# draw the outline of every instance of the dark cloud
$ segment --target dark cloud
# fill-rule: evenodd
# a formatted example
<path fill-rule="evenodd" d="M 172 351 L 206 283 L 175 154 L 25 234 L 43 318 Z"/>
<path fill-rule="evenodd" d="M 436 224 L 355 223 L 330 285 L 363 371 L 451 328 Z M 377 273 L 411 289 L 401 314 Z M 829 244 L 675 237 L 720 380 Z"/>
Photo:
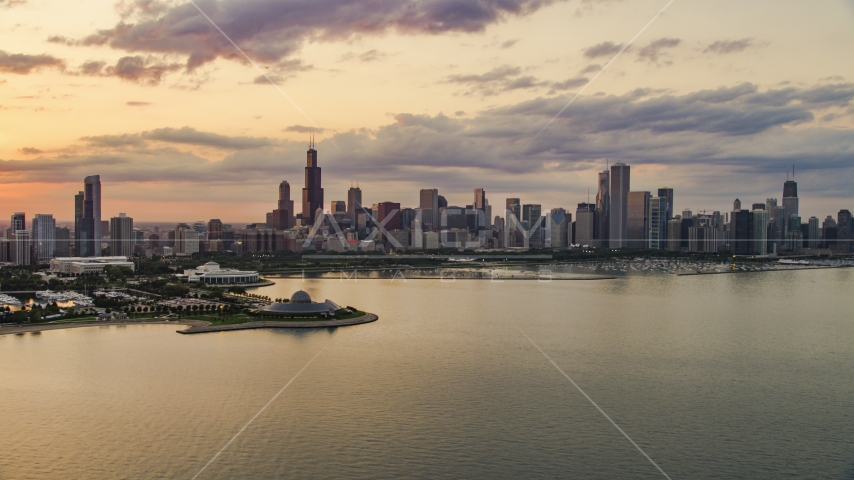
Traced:
<path fill-rule="evenodd" d="M 228 150 L 235 150 L 254 149 L 277 144 L 277 142 L 271 139 L 260 137 L 228 136 L 207 132 L 202 132 L 189 127 L 184 127 L 177 129 L 168 127 L 144 132 L 137 134 L 107 135 L 82 137 L 81 140 L 86 141 L 91 145 L 114 148 L 123 147 L 137 147 L 144 146 L 149 141 L 209 147 Z"/>
<path fill-rule="evenodd" d="M 25 147 L 18 150 L 21 153 L 27 155 L 32 155 L 36 154 L 43 153 L 43 151 L 39 149 L 32 147 Z"/>
<path fill-rule="evenodd" d="M 252 83 L 256 85 L 270 85 L 272 84 L 279 85 L 283 83 L 287 80 L 286 77 L 280 75 L 274 74 L 269 74 L 265 75 L 260 75 L 254 78 L 253 79 Z"/>
<path fill-rule="evenodd" d="M 152 104 L 150 102 L 136 101 L 128 101 L 127 103 L 126 101 L 126 105 L 131 106 L 147 106 Z"/>
<path fill-rule="evenodd" d="M 233 137 L 206 132 L 201 132 L 189 127 L 184 127 L 179 129 L 169 128 L 163 128 L 141 133 L 142 139 L 173 143 L 185 144 L 237 150 L 258 148 L 275 144 L 273 140 L 261 137 Z"/>
<path fill-rule="evenodd" d="M 505 49 L 511 48 L 512 47 L 516 44 L 517 44 L 519 40 L 517 39 L 512 39 L 504 42 L 500 44 L 500 48 Z"/>
<path fill-rule="evenodd" d="M 40 55 L 14 54 L 8 54 L 7 52 L 0 50 L 0 72 L 26 75 L 42 68 L 53 67 L 63 69 L 65 65 L 63 61 L 53 56 L 44 54 Z"/>
<path fill-rule="evenodd" d="M 447 79 L 447 81 L 455 83 L 470 84 L 482 84 L 508 80 L 509 77 L 518 76 L 521 72 L 521 67 L 504 66 L 496 67 L 489 71 L 483 74 L 450 75 Z"/>
<path fill-rule="evenodd" d="M 137 134 L 123 134 L 121 135 L 110 135 L 90 136 L 86 136 L 79 139 L 94 145 L 106 147 L 115 147 L 136 146 L 143 145 L 145 142 L 141 136 Z"/>
<path fill-rule="evenodd" d="M 525 89 L 538 87 L 543 85 L 546 83 L 539 81 L 536 77 L 530 76 L 524 76 L 515 79 L 511 81 L 505 86 L 503 90 L 506 91 L 520 89 Z"/>
<path fill-rule="evenodd" d="M 101 75 L 107 62 L 99 61 L 90 61 L 81 65 L 80 69 L 80 73 L 84 75 L 90 76 L 94 76 Z"/>
<path fill-rule="evenodd" d="M 360 61 L 365 62 L 370 62 L 379 60 L 386 57 L 388 55 L 375 49 L 374 49 L 363 53 L 358 57 Z"/>
<path fill-rule="evenodd" d="M 55 43 L 65 45 L 74 45 L 75 41 L 67 37 L 59 35 L 48 36 L 47 42 L 51 43 Z"/>
<path fill-rule="evenodd" d="M 281 84 L 292 78 L 294 78 L 298 72 L 313 70 L 313 65 L 308 65 L 297 59 L 292 60 L 285 60 L 278 62 L 272 66 L 266 67 L 266 75 L 260 75 L 254 78 L 251 83 L 261 85 L 270 85 L 271 81 L 276 84 Z"/>
<path fill-rule="evenodd" d="M 412 34 L 440 34 L 448 32 L 478 32 L 509 17 L 529 15 L 552 1 L 546 0 L 326 0 L 320 5 L 314 0 L 296 0 L 285 2 L 266 0 L 200 0 L 196 3 L 236 43 L 253 59 L 266 63 L 276 62 L 293 55 L 308 41 L 340 41 L 363 35 L 378 35 L 392 30 Z M 76 45 L 105 45 L 130 52 L 145 52 L 157 54 L 180 54 L 186 56 L 186 69 L 192 70 L 219 57 L 243 61 L 230 43 L 188 2 L 144 12 L 136 22 L 121 21 L 114 28 L 99 31 L 82 39 L 71 41 Z M 138 6 L 132 9 L 131 14 L 141 12 Z M 56 41 L 69 42 L 54 36 Z"/>
<path fill-rule="evenodd" d="M 755 44 L 753 38 L 744 38 L 744 39 L 728 41 L 716 41 L 708 45 L 702 52 L 706 53 L 725 54 L 741 52 Z"/>
<path fill-rule="evenodd" d="M 283 130 L 287 132 L 306 133 L 322 133 L 325 129 L 318 127 L 307 126 L 299 125 L 291 125 Z"/>
<path fill-rule="evenodd" d="M 465 126 L 458 121 L 450 118 L 441 113 L 435 116 L 424 115 L 406 114 L 395 114 L 396 126 L 402 128 L 412 128 L 423 129 L 436 132 L 449 133 L 461 131 Z"/>
<path fill-rule="evenodd" d="M 560 82 L 556 82 L 551 84 L 552 92 L 556 91 L 560 91 L 582 87 L 590 81 L 585 77 L 579 76 Z"/>
<path fill-rule="evenodd" d="M 609 41 L 606 41 L 588 48 L 583 51 L 583 55 L 585 58 L 592 59 L 600 57 L 608 57 L 616 55 L 623 47 L 623 44 L 615 44 Z"/>
<path fill-rule="evenodd" d="M 380 60 L 388 56 L 386 53 L 374 49 L 367 51 L 360 54 L 356 54 L 355 52 L 349 52 L 343 55 L 338 60 L 343 61 L 357 60 L 363 62 L 371 62 Z"/>
<path fill-rule="evenodd" d="M 165 12 L 168 8 L 168 4 L 157 0 L 121 0 L 114 6 L 124 20 L 125 19 L 135 15 L 143 17 L 152 16 Z"/>
<path fill-rule="evenodd" d="M 677 47 L 681 43 L 681 39 L 675 38 L 661 38 L 651 42 L 651 43 L 637 51 L 640 60 L 644 60 L 653 63 L 658 64 L 664 50 Z"/>
<path fill-rule="evenodd" d="M 107 69 L 106 71 L 108 75 L 115 76 L 123 80 L 131 82 L 152 85 L 156 85 L 160 83 L 164 74 L 182 68 L 177 64 L 166 64 L 149 58 L 147 59 L 140 56 L 127 56 L 119 59 L 116 65 Z"/>
<path fill-rule="evenodd" d="M 599 72 L 602 68 L 602 66 L 597 64 L 592 64 L 587 66 L 583 69 L 579 71 L 579 75 L 585 75 L 589 73 Z"/>
<path fill-rule="evenodd" d="M 532 76 L 520 76 L 522 71 L 520 67 L 514 67 L 506 65 L 497 67 L 483 74 L 460 74 L 448 76 L 446 82 L 459 84 L 467 86 L 471 88 L 463 94 L 468 95 L 479 95 L 488 96 L 518 89 L 525 89 L 536 88 L 547 84 Z"/>

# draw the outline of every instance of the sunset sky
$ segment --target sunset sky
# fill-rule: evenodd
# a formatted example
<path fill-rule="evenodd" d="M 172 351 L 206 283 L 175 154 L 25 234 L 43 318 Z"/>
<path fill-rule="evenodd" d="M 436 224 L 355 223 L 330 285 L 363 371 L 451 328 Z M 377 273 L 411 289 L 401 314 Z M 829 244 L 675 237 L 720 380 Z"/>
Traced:
<path fill-rule="evenodd" d="M 0 0 L 0 220 L 14 212 L 51 213 L 61 221 L 73 218 L 73 197 L 86 175 L 101 174 L 104 219 L 125 212 L 139 221 L 195 221 L 216 217 L 235 222 L 262 221 L 275 204 L 279 181 L 289 180 L 298 210 L 309 132 L 316 132 L 326 202 L 346 199 L 346 189 L 358 181 L 366 204 L 389 200 L 416 207 L 420 188 L 437 188 L 455 205 L 471 204 L 473 188 L 484 187 L 492 205 L 503 206 L 505 197 L 522 197 L 522 202 L 571 209 L 595 194 L 597 171 L 620 160 L 632 166 L 632 191 L 674 187 L 677 209 L 729 211 L 736 196 L 746 205 L 781 195 L 788 168 L 795 162 L 803 217 L 834 215 L 841 208 L 854 208 L 854 0 L 786 0 L 718 1 L 676 0 L 544 132 L 537 134 L 670 0 L 421 0 L 196 0 L 196 4 L 282 89 L 272 86 L 190 2 L 149 0 Z"/>

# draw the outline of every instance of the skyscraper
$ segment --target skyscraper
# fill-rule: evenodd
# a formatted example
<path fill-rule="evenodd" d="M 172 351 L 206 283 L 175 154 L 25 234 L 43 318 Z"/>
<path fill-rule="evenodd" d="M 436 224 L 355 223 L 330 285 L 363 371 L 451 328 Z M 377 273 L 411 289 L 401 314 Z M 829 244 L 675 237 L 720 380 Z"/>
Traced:
<path fill-rule="evenodd" d="M 778 205 L 778 202 L 776 198 L 766 198 L 765 206 L 765 210 L 770 213 L 769 214 L 769 215 L 773 215 L 775 209 Z"/>
<path fill-rule="evenodd" d="M 287 181 L 282 181 L 279 186 L 278 191 L 278 199 L 277 208 L 272 212 L 268 214 L 267 228 L 286 230 L 295 226 L 295 220 L 294 203 L 291 199 L 290 186 Z"/>
<path fill-rule="evenodd" d="M 348 216 L 351 221 L 352 228 L 355 229 L 358 218 L 358 213 L 362 211 L 362 190 L 358 187 L 351 187 L 348 191 L 347 210 Z"/>
<path fill-rule="evenodd" d="M 199 251 L 199 242 L 200 234 L 185 224 L 179 224 L 174 231 L 175 239 L 175 253 L 177 254 L 190 255 Z"/>
<path fill-rule="evenodd" d="M 52 214 L 36 214 L 32 223 L 32 239 L 35 249 L 35 258 L 39 264 L 47 263 L 54 257 L 56 246 L 56 224 Z"/>
<path fill-rule="evenodd" d="M 808 224 L 809 233 L 808 238 L 808 248 L 814 249 L 819 248 L 821 239 L 819 219 L 815 216 L 809 217 Z"/>
<path fill-rule="evenodd" d="M 629 248 L 634 248 L 638 249 L 647 248 L 648 242 L 650 224 L 649 213 L 649 207 L 651 196 L 651 192 L 629 192 L 627 201 L 626 246 Z"/>
<path fill-rule="evenodd" d="M 751 253 L 755 255 L 763 255 L 767 254 L 767 235 L 768 213 L 764 209 L 764 203 L 761 209 L 754 209 L 751 213 L 751 219 L 753 223 L 751 243 Z"/>
<path fill-rule="evenodd" d="M 510 213 L 514 216 L 517 221 L 522 221 L 522 213 L 520 199 L 518 198 L 506 198 L 506 211 L 509 212 L 508 217 Z M 509 223 L 505 225 L 509 227 Z"/>
<path fill-rule="evenodd" d="M 82 216 L 76 237 L 80 248 L 79 249 L 78 255 L 83 257 L 100 256 L 101 234 L 101 187 L 99 175 L 85 177 L 84 182 L 83 210 Z"/>
<path fill-rule="evenodd" d="M 19 230 L 27 230 L 26 226 L 25 213 L 21 212 L 15 212 L 11 217 L 10 228 L 13 233 Z"/>
<path fill-rule="evenodd" d="M 854 224 L 852 224 L 852 215 L 850 211 L 846 209 L 843 209 L 838 212 L 837 221 L 838 253 L 851 253 L 852 248 L 851 247 L 852 238 L 854 238 Z"/>
<path fill-rule="evenodd" d="M 658 189 L 658 198 L 665 198 L 667 202 L 667 207 L 665 223 L 673 218 L 674 206 L 674 188 L 665 187 Z"/>
<path fill-rule="evenodd" d="M 522 220 L 522 208 L 519 198 L 507 198 L 505 212 L 506 216 L 505 229 L 505 247 L 518 247 L 524 245 L 524 238 L 522 234 L 519 230 Z"/>
<path fill-rule="evenodd" d="M 133 253 L 134 240 L 133 235 L 133 219 L 129 217 L 124 213 L 120 213 L 118 217 L 113 217 L 110 221 L 110 251 L 112 256 L 122 256 L 131 257 Z"/>
<path fill-rule="evenodd" d="M 74 198 L 75 205 L 74 222 L 74 233 L 75 237 L 74 248 L 74 255 L 78 256 L 82 256 L 81 251 L 81 238 L 83 227 L 82 218 L 83 220 L 84 202 L 85 195 L 83 191 L 80 191 Z"/>
<path fill-rule="evenodd" d="M 14 242 L 12 246 L 13 250 L 12 254 L 13 258 L 13 262 L 17 265 L 32 265 L 32 257 L 31 232 L 26 230 L 18 230 L 13 233 Z"/>
<path fill-rule="evenodd" d="M 669 209 L 668 198 L 661 196 L 662 189 L 659 189 L 659 196 L 650 198 L 649 201 L 649 227 L 648 248 L 653 249 L 665 249 L 667 241 L 667 213 Z"/>
<path fill-rule="evenodd" d="M 610 191 L 609 232 L 609 246 L 612 248 L 623 248 L 627 246 L 627 209 L 628 195 L 630 188 L 630 167 L 622 162 L 611 166 L 610 179 Z"/>
<path fill-rule="evenodd" d="M 522 206 L 522 222 L 528 231 L 528 245 L 524 245 L 533 248 L 544 248 L 543 240 L 544 236 L 543 231 L 545 227 L 545 217 L 542 217 L 542 206 L 539 204 L 526 204 Z"/>
<path fill-rule="evenodd" d="M 786 215 L 799 215 L 799 204 L 797 184 L 794 180 L 787 180 L 784 185 L 782 204 L 786 211 Z"/>
<path fill-rule="evenodd" d="M 606 170 L 598 174 L 598 188 L 596 197 L 597 223 L 597 228 L 596 237 L 599 241 L 597 246 L 608 246 L 610 223 L 610 171 Z"/>
<path fill-rule="evenodd" d="M 383 228 L 388 231 L 397 230 L 401 229 L 401 224 L 400 203 L 390 202 L 382 202 L 377 205 L 376 221 L 381 225 L 388 217 L 388 221 L 384 224 Z"/>
<path fill-rule="evenodd" d="M 332 201 L 330 205 L 330 213 L 334 215 L 336 213 L 346 213 L 347 209 L 346 208 L 346 202 L 338 200 L 336 201 Z"/>
<path fill-rule="evenodd" d="M 307 154 L 307 165 L 305 168 L 305 187 L 302 191 L 302 214 L 303 222 L 307 224 L 313 224 L 315 219 L 315 214 L 317 210 L 323 208 L 323 191 L 321 179 L 321 169 L 318 165 L 317 153 L 312 136 Z"/>
<path fill-rule="evenodd" d="M 567 248 L 571 239 L 571 230 L 572 216 L 562 208 L 553 208 L 550 213 L 546 215 L 546 230 L 548 230 L 548 241 L 544 242 L 546 248 Z"/>
<path fill-rule="evenodd" d="M 576 234 L 575 243 L 583 247 L 589 247 L 594 248 L 600 246 L 598 238 L 598 211 L 596 205 L 588 203 L 581 203 L 577 205 L 576 216 Z"/>
<path fill-rule="evenodd" d="M 441 217 L 440 217 L 438 189 L 422 189 L 420 192 L 420 200 L 419 207 L 422 213 L 422 229 L 425 231 L 438 231 L 440 226 Z"/>
<path fill-rule="evenodd" d="M 68 227 L 55 227 L 55 238 L 56 244 L 54 252 L 54 257 L 67 257 L 71 256 L 70 247 L 70 233 Z"/>
<path fill-rule="evenodd" d="M 487 228 L 491 227 L 491 208 L 486 197 L 485 189 L 479 188 L 474 190 L 474 197 L 473 208 L 482 212 L 483 214 L 483 222 L 478 221 L 479 226 L 478 230 L 483 229 L 479 227 Z M 484 225 L 480 225 L 481 222 Z"/>
<path fill-rule="evenodd" d="M 93 225 L 94 225 L 93 235 L 97 242 L 96 254 L 100 254 L 100 240 L 104 235 L 102 228 L 101 201 L 101 184 L 99 175 L 88 176 L 84 180 L 84 212 L 85 210 L 85 201 L 91 201 Z"/>
<path fill-rule="evenodd" d="M 734 254 L 739 255 L 748 255 L 752 254 L 752 247 L 753 231 L 754 225 L 751 211 L 745 210 L 734 210 L 731 215 L 731 249 Z"/>
<path fill-rule="evenodd" d="M 837 246 L 838 231 L 837 222 L 829 214 L 822 223 L 822 248 L 826 248 L 835 249 Z"/>
<path fill-rule="evenodd" d="M 219 219 L 212 219 L 207 223 L 208 236 L 209 240 L 218 240 L 222 239 L 223 235 L 223 222 Z"/>

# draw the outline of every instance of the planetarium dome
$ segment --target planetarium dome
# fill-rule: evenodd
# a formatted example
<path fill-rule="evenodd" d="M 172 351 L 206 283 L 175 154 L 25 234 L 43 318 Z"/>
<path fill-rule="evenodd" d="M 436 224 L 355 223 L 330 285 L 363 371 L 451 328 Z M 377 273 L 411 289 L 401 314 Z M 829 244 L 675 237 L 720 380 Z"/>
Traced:
<path fill-rule="evenodd" d="M 311 304 L 311 298 L 309 294 L 305 291 L 299 290 L 293 294 L 290 300 L 290 303 L 295 304 Z"/>

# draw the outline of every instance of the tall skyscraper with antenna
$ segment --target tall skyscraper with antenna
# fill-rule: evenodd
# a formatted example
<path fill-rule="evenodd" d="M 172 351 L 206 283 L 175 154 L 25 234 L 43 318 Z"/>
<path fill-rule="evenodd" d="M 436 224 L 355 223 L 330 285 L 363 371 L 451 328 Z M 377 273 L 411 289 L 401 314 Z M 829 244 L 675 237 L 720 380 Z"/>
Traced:
<path fill-rule="evenodd" d="M 316 210 L 323 208 L 323 191 L 321 179 L 321 169 L 318 165 L 317 151 L 315 148 L 314 136 L 312 135 L 307 153 L 307 165 L 305 168 L 305 187 L 302 191 L 302 214 L 303 222 L 307 224 L 313 224 Z"/>
<path fill-rule="evenodd" d="M 794 166 L 793 164 L 792 173 L 792 179 L 787 179 L 784 185 L 782 205 L 786 212 L 787 217 L 792 214 L 799 215 L 799 210 L 798 187 L 796 182 L 794 179 Z M 788 178 L 788 171 L 787 176 Z"/>

